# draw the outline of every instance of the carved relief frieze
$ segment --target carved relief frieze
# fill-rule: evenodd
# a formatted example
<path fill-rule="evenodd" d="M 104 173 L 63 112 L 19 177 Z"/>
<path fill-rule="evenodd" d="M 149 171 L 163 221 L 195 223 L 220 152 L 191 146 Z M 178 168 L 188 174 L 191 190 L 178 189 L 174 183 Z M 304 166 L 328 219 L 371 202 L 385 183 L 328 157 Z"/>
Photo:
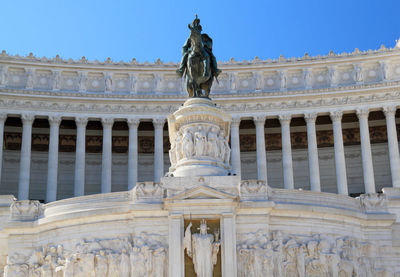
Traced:
<path fill-rule="evenodd" d="M 238 277 L 251 276 L 297 276 L 302 277 L 339 276 L 346 277 L 393 276 L 393 270 L 380 265 L 376 260 L 376 245 L 370 242 L 364 241 L 351 237 L 344 237 L 328 235 L 312 235 L 308 236 L 291 234 L 285 234 L 279 231 L 269 232 L 261 230 L 255 232 L 239 234 L 237 243 L 238 273 Z"/>
<path fill-rule="evenodd" d="M 78 242 L 70 249 L 64 248 L 63 244 L 49 245 L 45 245 L 29 251 L 21 253 L 15 252 L 8 257 L 8 261 L 4 271 L 6 277 L 29 276 L 62 276 L 66 277 L 93 276 L 100 276 L 107 277 L 116 276 L 127 277 L 132 276 L 155 277 L 166 277 L 168 270 L 168 248 L 165 237 L 158 234 L 148 233 L 143 232 L 138 235 L 134 235 L 126 237 L 105 239 L 84 239 Z"/>

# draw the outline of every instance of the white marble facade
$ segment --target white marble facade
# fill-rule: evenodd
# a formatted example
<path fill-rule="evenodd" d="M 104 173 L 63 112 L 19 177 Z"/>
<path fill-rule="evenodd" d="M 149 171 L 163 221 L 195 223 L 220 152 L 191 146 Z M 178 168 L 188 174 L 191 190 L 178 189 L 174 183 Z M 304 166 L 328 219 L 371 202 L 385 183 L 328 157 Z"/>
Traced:
<path fill-rule="evenodd" d="M 214 222 L 220 231 L 218 242 L 219 252 L 215 267 L 219 276 L 400 276 L 400 160 L 398 146 L 396 111 L 400 104 L 400 49 L 382 47 L 378 50 L 311 57 L 291 58 L 280 57 L 276 60 L 230 61 L 220 63 L 221 73 L 219 84 L 214 85 L 211 96 L 222 116 L 209 123 L 211 108 L 205 109 L 200 128 L 194 129 L 195 121 L 179 121 L 177 117 L 168 121 L 168 132 L 164 129 L 168 116 L 185 109 L 179 107 L 186 101 L 184 82 L 174 73 L 177 64 L 125 62 L 74 60 L 11 56 L 4 52 L 0 56 L 0 145 L 8 131 L 21 134 L 21 150 L 0 149 L 0 276 L 185 276 L 184 234 L 189 220 Z M 125 121 L 129 129 L 118 134 L 129 137 L 128 154 L 112 153 L 113 125 L 121 121 Z M 34 124 L 36 119 L 48 120 L 49 128 L 40 131 L 49 134 L 48 152 L 32 151 L 32 138 L 38 131 Z M 58 152 L 59 134 L 76 134 L 76 152 Z M 191 174 L 181 168 L 195 164 L 197 159 L 218 167 L 218 174 L 202 171 Z M 154 148 L 151 154 L 137 152 L 140 133 L 154 136 Z M 86 153 L 86 136 L 102 136 L 101 153 Z M 318 147 L 316 131 L 332 131 L 334 142 L 332 147 Z M 256 146 L 253 152 L 240 152 L 240 136 L 256 135 Z M 360 142 L 355 145 L 344 145 L 343 132 L 356 127 L 360 135 Z M 267 134 L 280 134 L 282 149 L 265 151 Z M 308 148 L 296 149 L 291 138 L 292 132 L 305 132 Z M 384 127 L 388 140 L 377 143 L 371 143 L 371 130 Z M 75 120 L 76 130 L 70 131 L 59 128 L 62 120 Z M 8 118 L 21 118 L 22 127 L 4 124 Z M 101 130 L 87 130 L 89 120 L 101 123 Z M 154 131 L 138 130 L 140 122 L 151 124 Z M 240 129 L 240 122 L 254 122 L 254 129 Z M 264 122 L 273 118 L 280 126 L 268 128 Z M 369 114 L 379 112 L 384 116 L 377 120 L 369 120 Z M 170 135 L 171 149 L 164 149 L 164 137 Z M 316 124 L 319 117 L 329 118 L 330 124 Z M 350 123 L 342 119 L 351 113 L 357 120 Z M 306 123 L 301 126 L 290 125 L 299 118 Z M 365 192 L 356 199 L 348 195 L 359 192 Z M 45 204 L 31 199 L 44 199 Z"/>

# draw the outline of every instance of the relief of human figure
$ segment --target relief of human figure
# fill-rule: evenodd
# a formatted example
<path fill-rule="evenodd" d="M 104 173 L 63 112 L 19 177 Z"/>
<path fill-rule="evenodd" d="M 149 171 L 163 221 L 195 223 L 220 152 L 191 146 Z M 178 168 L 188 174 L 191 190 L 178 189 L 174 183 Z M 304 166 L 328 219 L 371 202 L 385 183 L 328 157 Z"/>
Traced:
<path fill-rule="evenodd" d="M 219 154 L 218 158 L 223 162 L 225 161 L 225 153 L 227 149 L 226 150 L 225 139 L 225 134 L 223 130 L 221 130 L 218 135 L 218 142 Z"/>
<path fill-rule="evenodd" d="M 121 277 L 129 277 L 130 275 L 131 270 L 130 267 L 130 259 L 127 253 L 126 249 L 122 249 L 122 252 L 120 258 L 120 263 Z"/>
<path fill-rule="evenodd" d="M 185 233 L 184 242 L 184 249 L 186 249 L 188 256 L 192 258 L 192 259 L 197 277 L 213 277 L 213 268 L 217 261 L 217 256 L 219 251 L 220 243 L 218 239 L 218 235 L 213 236 L 212 234 L 208 234 L 207 231 L 208 228 L 205 220 L 203 219 L 200 225 L 200 233 L 191 234 L 191 229 L 192 223 L 190 223 L 186 229 Z"/>
<path fill-rule="evenodd" d="M 283 251 L 283 242 L 282 233 L 279 231 L 273 233 L 273 239 L 272 241 L 274 249 L 274 266 L 275 264 L 274 271 L 274 277 L 283 277 L 283 269 L 282 271 L 283 265 L 284 254 Z"/>
<path fill-rule="evenodd" d="M 120 255 L 118 254 L 113 253 L 108 255 L 108 260 L 109 264 L 108 268 L 109 276 L 121 276 L 120 259 Z"/>
<path fill-rule="evenodd" d="M 262 276 L 273 276 L 274 267 L 273 254 L 273 250 L 272 243 L 270 242 L 268 242 L 265 248 L 264 253 L 264 257 L 262 267 L 263 273 L 264 275 Z"/>
<path fill-rule="evenodd" d="M 284 272 L 285 272 L 284 276 L 297 276 L 297 259 L 296 255 L 298 251 L 298 246 L 295 240 L 294 239 L 290 239 L 286 244 L 284 248 L 285 254 L 285 261 L 284 259 L 283 264 Z"/>
<path fill-rule="evenodd" d="M 182 150 L 183 156 L 183 157 L 188 159 L 192 157 L 194 152 L 194 144 L 192 135 L 188 129 L 185 129 L 183 135 L 182 141 L 182 145 L 183 151 Z"/>
<path fill-rule="evenodd" d="M 176 161 L 177 162 L 181 159 L 183 158 L 182 151 L 183 151 L 182 146 L 182 133 L 179 131 L 178 131 L 176 136 L 175 141 Z"/>
<path fill-rule="evenodd" d="M 151 276 L 158 277 L 163 277 L 165 276 L 166 260 L 166 249 L 163 247 L 159 247 L 153 251 L 153 275 Z"/>
<path fill-rule="evenodd" d="M 75 256 L 74 271 L 74 277 L 94 277 L 94 254 L 90 253 L 79 253 Z"/>
<path fill-rule="evenodd" d="M 207 149 L 207 146 L 206 135 L 202 127 L 200 126 L 199 126 L 197 131 L 194 133 L 195 149 L 195 156 L 202 156 L 206 153 Z"/>
<path fill-rule="evenodd" d="M 228 165 L 230 162 L 230 160 L 231 150 L 227 139 L 225 138 L 223 141 L 225 145 L 225 150 L 224 163 Z"/>
<path fill-rule="evenodd" d="M 207 141 L 208 141 L 208 155 L 212 157 L 217 158 L 219 154 L 218 139 L 218 130 L 215 128 L 211 128 L 210 132 L 209 130 Z"/>
<path fill-rule="evenodd" d="M 29 266 L 26 264 L 9 264 L 5 266 L 4 271 L 4 277 L 24 277 L 28 276 L 29 272 Z"/>
<path fill-rule="evenodd" d="M 147 273 L 146 264 L 146 260 L 142 252 L 140 247 L 134 246 L 130 254 L 131 275 L 132 276 L 141 276 L 139 277 L 146 276 L 146 271 Z"/>
<path fill-rule="evenodd" d="M 74 260 L 75 256 L 74 255 L 70 255 L 70 256 L 66 258 L 63 269 L 62 268 L 63 275 L 61 276 L 66 277 L 73 277 L 74 275 Z"/>
<path fill-rule="evenodd" d="M 95 255 L 95 276 L 98 277 L 106 277 L 108 273 L 108 259 L 106 255 L 104 250 L 100 250 L 99 253 L 100 254 Z"/>
<path fill-rule="evenodd" d="M 307 249 L 305 245 L 303 244 L 301 244 L 297 249 L 297 263 L 296 268 L 297 266 L 297 272 L 299 277 L 305 277 L 305 256 Z"/>

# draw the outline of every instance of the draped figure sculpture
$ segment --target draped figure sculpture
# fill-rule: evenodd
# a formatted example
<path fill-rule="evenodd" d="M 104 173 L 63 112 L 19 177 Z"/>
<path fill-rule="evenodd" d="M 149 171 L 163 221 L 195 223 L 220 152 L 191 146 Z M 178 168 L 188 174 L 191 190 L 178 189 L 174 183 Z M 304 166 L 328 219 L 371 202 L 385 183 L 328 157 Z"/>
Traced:
<path fill-rule="evenodd" d="M 184 247 L 186 250 L 189 257 L 192 258 L 193 263 L 196 274 L 199 277 L 213 277 L 213 268 L 217 261 L 217 256 L 219 251 L 220 243 L 218 230 L 214 235 L 206 233 L 208 228 L 205 220 L 203 219 L 200 225 L 200 233 L 191 234 L 191 229 L 192 225 L 191 221 L 186 229 L 185 233 L 184 242 Z"/>

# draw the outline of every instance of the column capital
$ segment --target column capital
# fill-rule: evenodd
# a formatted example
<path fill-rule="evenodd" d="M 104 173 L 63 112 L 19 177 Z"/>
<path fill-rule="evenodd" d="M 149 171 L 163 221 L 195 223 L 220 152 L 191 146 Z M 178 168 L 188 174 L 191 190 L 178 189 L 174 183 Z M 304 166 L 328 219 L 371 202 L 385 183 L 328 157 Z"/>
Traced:
<path fill-rule="evenodd" d="M 239 127 L 241 120 L 240 116 L 233 116 L 232 118 L 231 125 L 235 127 Z"/>
<path fill-rule="evenodd" d="M 133 128 L 137 128 L 140 123 L 140 118 L 134 117 L 129 117 L 131 118 L 127 118 L 127 123 L 130 129 L 132 126 Z"/>
<path fill-rule="evenodd" d="M 266 118 L 265 116 L 261 115 L 256 115 L 258 116 L 253 116 L 253 120 L 255 124 L 256 125 L 260 125 L 264 126 Z"/>
<path fill-rule="evenodd" d="M 0 115 L 0 122 L 2 122 L 6 120 L 7 119 L 7 115 L 9 115 L 5 112 L 1 112 Z"/>
<path fill-rule="evenodd" d="M 77 126 L 86 127 L 88 121 L 88 117 L 84 117 L 80 116 L 81 117 L 76 117 L 75 120 Z"/>
<path fill-rule="evenodd" d="M 387 105 L 383 107 L 383 111 L 386 117 L 393 116 L 395 116 L 397 109 L 396 105 Z"/>
<path fill-rule="evenodd" d="M 165 122 L 165 118 L 153 118 L 152 121 L 155 129 L 156 128 L 162 128 L 164 126 Z"/>
<path fill-rule="evenodd" d="M 114 122 L 114 118 L 110 117 L 103 117 L 102 119 L 101 117 L 101 122 L 104 128 L 105 127 L 112 127 L 112 126 Z"/>
<path fill-rule="evenodd" d="M 317 112 L 308 112 L 310 113 L 305 113 L 304 116 L 306 123 L 315 123 L 316 119 L 318 115 Z"/>
<path fill-rule="evenodd" d="M 35 115 L 30 113 L 24 113 L 22 114 L 21 115 L 21 119 L 24 125 L 25 124 L 32 124 L 35 118 Z"/>
<path fill-rule="evenodd" d="M 291 118 L 291 114 L 281 114 L 279 115 L 278 115 L 280 123 L 283 124 L 290 124 Z"/>
<path fill-rule="evenodd" d="M 344 113 L 340 110 L 335 110 L 337 111 L 332 111 L 330 112 L 330 116 L 332 121 L 341 121 L 343 114 Z"/>
<path fill-rule="evenodd" d="M 369 112 L 369 108 L 365 107 L 364 108 L 360 108 L 356 110 L 357 117 L 360 119 L 368 119 Z"/>
<path fill-rule="evenodd" d="M 52 125 L 56 125 L 58 126 L 62 120 L 62 117 L 59 115 L 49 115 L 48 118 L 49 124 Z"/>

